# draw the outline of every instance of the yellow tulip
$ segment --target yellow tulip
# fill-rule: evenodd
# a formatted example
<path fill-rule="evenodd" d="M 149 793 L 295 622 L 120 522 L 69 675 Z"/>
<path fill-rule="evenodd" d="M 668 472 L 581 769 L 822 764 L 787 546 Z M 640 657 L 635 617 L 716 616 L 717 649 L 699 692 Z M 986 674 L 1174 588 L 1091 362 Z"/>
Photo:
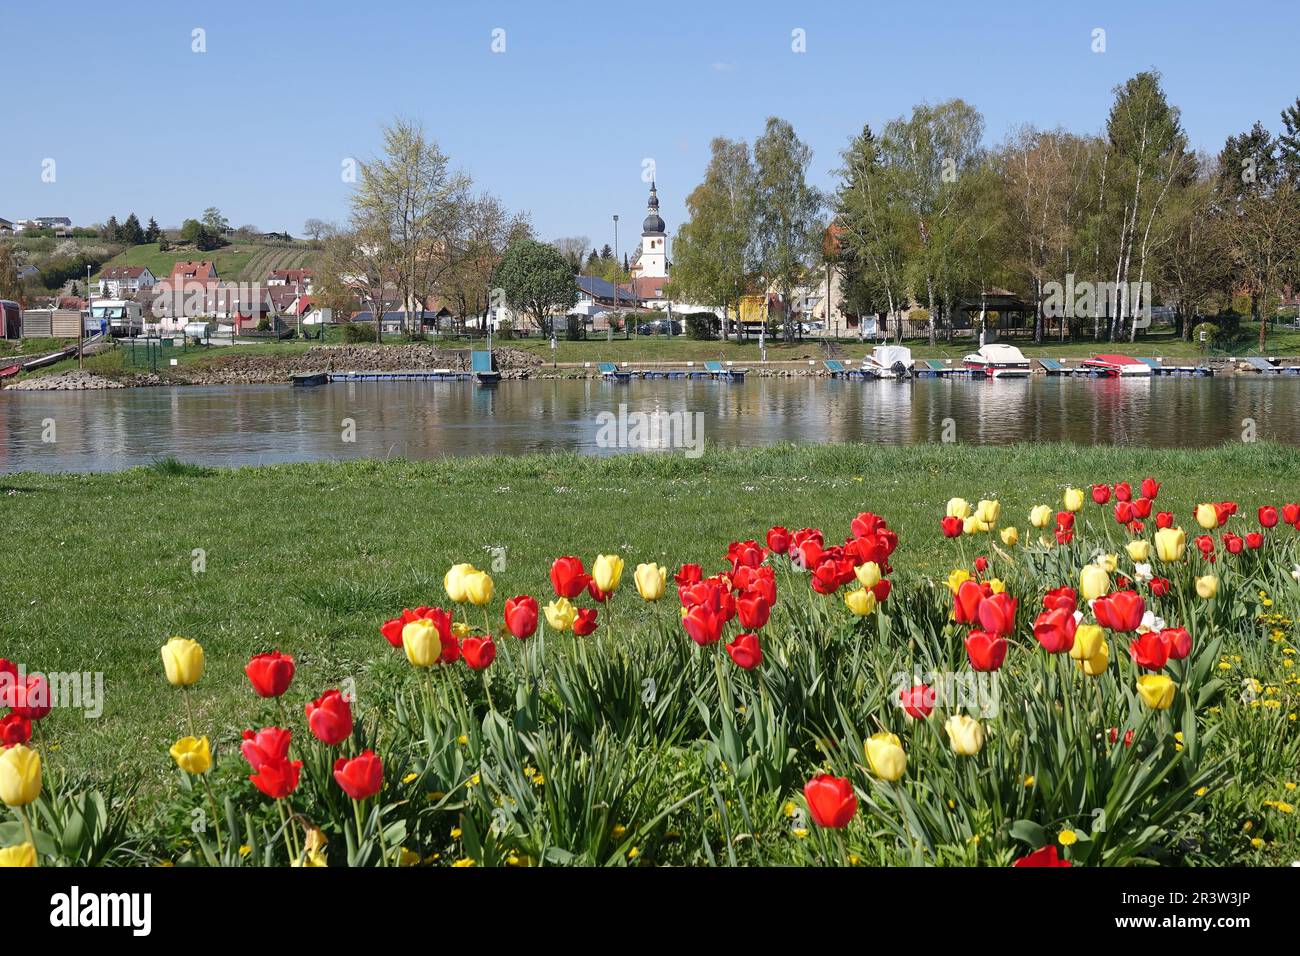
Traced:
<path fill-rule="evenodd" d="M 469 636 L 473 633 L 473 628 L 466 622 L 460 621 L 458 622 L 453 622 L 451 627 L 454 637 L 462 639 Z"/>
<path fill-rule="evenodd" d="M 1154 541 L 1156 553 L 1160 560 L 1167 563 L 1176 562 L 1182 558 L 1186 545 L 1186 535 L 1182 528 L 1163 528 L 1156 531 Z"/>
<path fill-rule="evenodd" d="M 1208 600 L 1217 596 L 1219 585 L 1219 579 L 1214 575 L 1207 575 L 1196 578 L 1195 585 L 1196 592 L 1200 598 Z"/>
<path fill-rule="evenodd" d="M 179 768 L 185 772 L 194 775 L 200 775 L 208 772 L 212 763 L 209 740 L 206 736 L 199 738 L 189 736 L 177 740 L 172 746 L 169 751 Z"/>
<path fill-rule="evenodd" d="M 1212 504 L 1202 503 L 1197 506 L 1195 514 L 1196 521 L 1203 529 L 1212 530 L 1218 527 L 1218 513 Z"/>
<path fill-rule="evenodd" d="M 1118 569 L 1118 558 L 1116 554 L 1102 554 L 1095 563 L 1104 569 L 1107 573 L 1112 574 Z"/>
<path fill-rule="evenodd" d="M 617 555 L 603 554 L 597 556 L 592 567 L 592 577 L 598 589 L 607 594 L 614 592 L 619 586 L 624 568 L 624 559 Z"/>
<path fill-rule="evenodd" d="M 1031 509 L 1029 520 L 1032 526 L 1039 529 L 1047 527 L 1051 522 L 1053 518 L 1053 511 L 1048 505 L 1038 505 Z"/>
<path fill-rule="evenodd" d="M 403 649 L 409 662 L 414 666 L 424 668 L 430 667 L 439 661 L 442 651 L 441 637 L 436 626 L 429 619 L 418 619 L 408 622 L 403 628 L 401 634 Z"/>
<path fill-rule="evenodd" d="M 653 563 L 638 564 L 634 574 L 634 579 L 639 595 L 646 601 L 655 601 L 661 599 L 666 591 L 667 568 Z"/>
<path fill-rule="evenodd" d="M 40 795 L 42 783 L 41 766 L 41 758 L 38 752 L 19 743 L 0 752 L 0 801 L 11 807 L 20 807 L 31 803 Z"/>
<path fill-rule="evenodd" d="M 999 578 L 989 578 L 986 582 L 992 594 L 996 594 L 1005 592 L 1006 588 L 1005 582 Z"/>
<path fill-rule="evenodd" d="M 1077 665 L 1087 676 L 1097 676 L 1106 671 L 1109 659 L 1109 647 L 1108 642 L 1102 640 L 1095 654 L 1085 659 L 1077 661 Z"/>
<path fill-rule="evenodd" d="M 494 591 L 494 582 L 490 575 L 485 572 L 474 570 L 464 575 L 462 581 L 466 597 L 471 604 L 480 607 L 486 606 L 491 602 Z"/>
<path fill-rule="evenodd" d="M 877 562 L 870 561 L 858 566 L 855 570 L 855 574 L 862 587 L 867 589 L 874 588 L 882 579 L 881 570 Z"/>
<path fill-rule="evenodd" d="M 1084 493 L 1081 489 L 1073 488 L 1067 488 L 1064 494 L 1063 499 L 1066 510 L 1072 512 L 1078 512 L 1083 508 L 1084 500 Z"/>
<path fill-rule="evenodd" d="M 576 610 L 567 598 L 562 597 L 544 606 L 544 612 L 548 623 L 554 630 L 562 632 L 571 629 L 576 619 Z"/>
<path fill-rule="evenodd" d="M 962 498 L 956 497 L 949 500 L 946 507 L 946 515 L 950 517 L 955 517 L 963 520 L 970 516 L 971 512 L 971 506 L 968 501 Z"/>
<path fill-rule="evenodd" d="M 949 575 L 947 579 L 947 585 L 951 592 L 955 594 L 964 582 L 971 579 L 971 574 L 966 569 L 955 569 Z"/>
<path fill-rule="evenodd" d="M 1074 644 L 1070 650 L 1070 656 L 1076 660 L 1081 661 L 1093 658 L 1097 655 L 1104 644 L 1104 631 L 1100 626 L 1093 624 L 1084 624 L 1078 626 L 1075 632 Z"/>
<path fill-rule="evenodd" d="M 460 563 L 451 567 L 444 576 L 444 588 L 450 600 L 454 603 L 465 603 L 468 598 L 465 585 L 465 579 L 468 574 L 475 573 L 477 569 L 471 563 Z"/>
<path fill-rule="evenodd" d="M 36 866 L 37 860 L 35 849 L 32 843 L 25 843 L 14 846 L 0 849 L 0 868 L 31 868 Z"/>
<path fill-rule="evenodd" d="M 1162 674 L 1144 674 L 1137 679 L 1137 690 L 1146 706 L 1152 709 L 1161 710 L 1168 709 L 1172 704 L 1177 686 L 1169 677 Z"/>
<path fill-rule="evenodd" d="M 844 600 L 846 605 L 853 614 L 859 617 L 864 617 L 874 612 L 877 602 L 873 592 L 865 589 L 856 589 L 845 593 Z"/>
<path fill-rule="evenodd" d="M 954 715 L 947 720 L 944 725 L 948 735 L 951 747 L 956 754 L 963 756 L 972 756 L 978 754 L 984 745 L 985 735 L 983 726 L 977 720 L 965 715 Z"/>
<path fill-rule="evenodd" d="M 963 535 L 972 535 L 976 533 L 980 530 L 981 524 L 977 516 L 972 514 L 963 520 Z"/>
<path fill-rule="evenodd" d="M 1013 547 L 1018 543 L 1019 537 L 1019 533 L 1016 527 L 1012 526 L 1008 526 L 1002 530 L 1000 535 L 1003 543 L 1009 547 Z"/>
<path fill-rule="evenodd" d="M 1094 564 L 1089 564 L 1082 569 L 1080 575 L 1080 596 L 1087 601 L 1093 600 L 1109 592 L 1110 579 L 1105 569 Z"/>
<path fill-rule="evenodd" d="M 981 522 L 990 526 L 995 525 L 1000 517 L 1000 502 L 993 500 L 983 499 L 978 502 L 976 513 Z"/>
<path fill-rule="evenodd" d="M 1138 563 L 1144 563 L 1149 561 L 1151 552 L 1151 543 L 1143 539 L 1139 539 L 1129 542 L 1126 546 L 1126 550 L 1131 560 Z"/>
<path fill-rule="evenodd" d="M 197 682 L 204 672 L 205 660 L 203 648 L 197 641 L 179 637 L 173 637 L 160 649 L 167 681 L 174 686 L 190 686 Z"/>
<path fill-rule="evenodd" d="M 892 782 L 901 778 L 906 770 L 907 758 L 898 736 L 890 732 L 882 731 L 868 738 L 864 746 L 866 759 L 873 773 L 881 779 Z"/>

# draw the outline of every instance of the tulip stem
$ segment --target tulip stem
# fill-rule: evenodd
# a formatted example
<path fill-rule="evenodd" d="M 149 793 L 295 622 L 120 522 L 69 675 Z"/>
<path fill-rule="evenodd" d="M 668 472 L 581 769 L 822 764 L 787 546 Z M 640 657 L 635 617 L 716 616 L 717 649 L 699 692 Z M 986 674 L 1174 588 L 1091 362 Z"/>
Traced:
<path fill-rule="evenodd" d="M 27 842 L 31 844 L 35 850 L 36 845 L 29 819 L 25 806 L 18 806 L 17 811 L 22 821 Z"/>
<path fill-rule="evenodd" d="M 224 850 L 219 821 L 220 816 L 216 799 L 206 772 L 200 776 L 208 798 L 213 816 L 213 826 L 219 857 L 224 857 Z"/>

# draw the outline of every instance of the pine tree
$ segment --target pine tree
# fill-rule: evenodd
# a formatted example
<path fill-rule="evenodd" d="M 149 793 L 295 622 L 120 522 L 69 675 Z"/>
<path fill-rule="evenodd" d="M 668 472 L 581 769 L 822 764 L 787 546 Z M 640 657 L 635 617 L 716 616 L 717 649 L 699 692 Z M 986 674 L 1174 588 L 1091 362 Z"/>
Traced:
<path fill-rule="evenodd" d="M 1297 97 L 1296 102 L 1284 109 L 1281 115 L 1284 126 L 1284 131 L 1277 141 L 1279 153 L 1278 159 L 1284 175 L 1293 182 L 1300 183 L 1300 97 Z"/>
<path fill-rule="evenodd" d="M 154 243 L 158 242 L 161 235 L 161 230 L 154 217 L 151 217 L 144 235 L 146 243 Z"/>
<path fill-rule="evenodd" d="M 119 241 L 121 233 L 121 227 L 115 215 L 111 215 L 105 224 L 101 232 L 101 237 L 108 241 Z"/>
<path fill-rule="evenodd" d="M 143 244 L 145 240 L 145 234 L 136 215 L 132 212 L 120 229 L 119 239 L 129 245 L 134 246 Z"/>

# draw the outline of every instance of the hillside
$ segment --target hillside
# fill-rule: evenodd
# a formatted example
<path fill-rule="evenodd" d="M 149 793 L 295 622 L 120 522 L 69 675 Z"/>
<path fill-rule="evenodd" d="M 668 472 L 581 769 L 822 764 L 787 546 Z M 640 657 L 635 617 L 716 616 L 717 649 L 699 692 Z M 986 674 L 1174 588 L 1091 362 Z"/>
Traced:
<path fill-rule="evenodd" d="M 205 259 L 215 261 L 218 274 L 223 280 L 249 282 L 263 280 L 274 269 L 299 268 L 312 266 L 319 252 L 305 243 L 235 242 L 216 250 L 199 252 L 189 247 L 173 247 L 163 253 L 155 243 L 127 248 L 107 262 L 103 268 L 115 266 L 147 266 L 159 280 L 170 275 L 174 262 Z"/>

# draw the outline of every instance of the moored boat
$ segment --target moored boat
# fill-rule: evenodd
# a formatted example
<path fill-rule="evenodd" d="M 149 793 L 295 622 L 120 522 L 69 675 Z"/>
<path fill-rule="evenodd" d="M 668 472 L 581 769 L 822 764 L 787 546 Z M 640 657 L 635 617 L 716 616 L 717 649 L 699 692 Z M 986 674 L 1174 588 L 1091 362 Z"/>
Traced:
<path fill-rule="evenodd" d="M 967 354 L 963 360 L 963 367 L 969 370 L 983 372 L 993 378 L 1012 378 L 1029 377 L 1031 369 L 1029 361 L 1017 347 L 1001 343 L 992 343 L 981 346 L 975 353 Z"/>
<path fill-rule="evenodd" d="M 862 369 L 880 378 L 904 378 L 911 374 L 913 369 L 913 358 L 909 348 L 896 345 L 876 345 L 868 356 L 863 359 Z"/>
<path fill-rule="evenodd" d="M 1086 368 L 1097 370 L 1122 377 L 1145 376 L 1152 376 L 1152 365 L 1130 356 L 1118 354 L 1102 354 L 1083 361 L 1081 365 Z"/>

